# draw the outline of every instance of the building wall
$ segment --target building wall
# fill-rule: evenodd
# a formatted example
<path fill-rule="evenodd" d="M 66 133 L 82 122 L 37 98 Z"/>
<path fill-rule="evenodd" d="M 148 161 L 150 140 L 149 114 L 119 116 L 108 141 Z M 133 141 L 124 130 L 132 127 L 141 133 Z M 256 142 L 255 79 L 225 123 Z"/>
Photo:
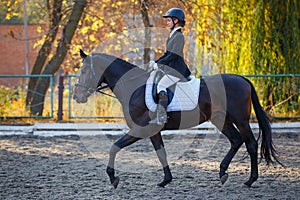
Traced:
<path fill-rule="evenodd" d="M 0 62 L 0 75 L 13 75 L 26 74 L 26 66 L 25 68 L 26 60 L 25 46 L 24 35 L 24 25 L 0 25 L 0 53 L 1 57 Z M 29 58 L 29 73 L 31 72 L 31 68 L 35 61 L 38 51 L 38 49 L 34 49 L 34 44 L 38 39 L 41 34 L 37 32 L 38 25 L 28 25 L 28 36 L 29 42 L 28 40 L 29 52 L 28 56 Z M 7 80 L 0 79 L 0 84 L 9 85 L 11 84 L 14 85 L 15 79 L 5 79 Z"/>

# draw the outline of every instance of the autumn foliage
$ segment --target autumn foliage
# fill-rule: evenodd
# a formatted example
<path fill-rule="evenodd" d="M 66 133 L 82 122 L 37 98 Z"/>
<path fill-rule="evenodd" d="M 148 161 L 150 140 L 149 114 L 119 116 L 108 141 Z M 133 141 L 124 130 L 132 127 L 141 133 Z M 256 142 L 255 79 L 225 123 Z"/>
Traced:
<path fill-rule="evenodd" d="M 96 50 L 117 55 L 132 62 L 145 64 L 145 58 L 141 54 L 144 50 L 139 46 L 132 46 L 131 50 L 134 54 L 134 59 L 130 60 L 127 54 L 122 51 L 122 42 L 129 30 L 145 27 L 145 16 L 149 18 L 149 27 L 165 28 L 165 22 L 161 16 L 171 7 L 179 7 L 186 11 L 186 25 L 183 30 L 186 37 L 185 59 L 196 76 L 220 73 L 255 74 L 300 74 L 300 13 L 300 3 L 296 0 L 287 1 L 237 0 L 232 1 L 222 0 L 177 0 L 173 1 L 137 0 L 122 1 L 118 0 L 103 0 L 99 1 L 88 1 L 83 12 L 72 40 L 68 47 L 68 51 L 60 68 L 64 73 L 75 74 L 81 63 L 78 53 L 80 48 L 90 53 Z M 28 2 L 28 17 L 29 23 L 42 25 L 38 29 L 42 36 L 35 46 L 39 50 L 45 42 L 49 33 L 53 33 L 53 14 L 54 6 L 61 2 L 60 18 L 56 26 L 57 32 L 50 45 L 51 49 L 46 60 L 50 60 L 54 55 L 56 49 L 60 42 L 63 27 L 68 21 L 75 1 L 55 0 L 33 0 Z M 256 86 L 263 85 L 260 92 L 264 105 L 269 111 L 278 113 L 278 104 L 282 113 L 292 113 L 296 116 L 299 109 L 299 78 L 277 78 L 275 82 L 269 79 L 253 79 Z M 5 1 L 0 2 L 0 15 L 3 23 L 23 23 L 23 0 Z M 117 41 L 110 45 L 106 45 L 104 49 L 99 49 L 99 46 L 112 38 Z M 164 49 L 154 48 L 154 58 L 160 56 Z"/>

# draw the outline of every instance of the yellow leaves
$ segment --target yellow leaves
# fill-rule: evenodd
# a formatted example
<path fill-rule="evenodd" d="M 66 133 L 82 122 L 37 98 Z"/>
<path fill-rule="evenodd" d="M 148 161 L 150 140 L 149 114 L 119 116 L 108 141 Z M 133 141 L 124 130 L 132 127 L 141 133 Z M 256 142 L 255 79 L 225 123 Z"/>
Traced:
<path fill-rule="evenodd" d="M 103 23 L 99 23 L 100 21 L 93 23 L 90 28 L 94 31 L 98 30 L 99 27 L 103 26 Z"/>
<path fill-rule="evenodd" d="M 105 36 L 107 38 L 113 37 L 117 34 L 113 32 L 108 32 L 110 33 L 106 33 Z"/>
<path fill-rule="evenodd" d="M 110 24 L 110 26 L 115 26 L 116 24 L 116 22 L 115 21 L 111 21 Z"/>
<path fill-rule="evenodd" d="M 87 16 L 86 14 L 84 20 L 87 24 L 88 23 L 92 21 L 92 19 L 91 15 L 87 14 Z"/>
<path fill-rule="evenodd" d="M 25 107 L 26 103 L 25 105 L 26 92 L 24 91 L 20 88 L 13 89 L 2 86 L 0 86 L 0 115 L 5 117 L 6 116 L 29 116 L 29 112 L 28 111 Z"/>
<path fill-rule="evenodd" d="M 80 33 L 84 35 L 85 34 L 88 32 L 90 27 L 87 26 L 83 27 L 81 30 L 80 28 Z"/>
<path fill-rule="evenodd" d="M 40 33 L 42 32 L 42 27 L 40 26 L 38 27 L 37 28 L 37 32 Z"/>
<path fill-rule="evenodd" d="M 46 40 L 46 35 L 43 35 L 41 39 L 40 39 L 35 42 L 34 43 L 33 48 L 36 49 L 42 46 L 44 42 L 45 38 Z"/>
<path fill-rule="evenodd" d="M 96 40 L 95 36 L 93 34 L 89 35 L 89 37 L 90 41 L 95 42 Z"/>
<path fill-rule="evenodd" d="M 82 47 L 81 45 L 77 45 L 76 44 L 72 45 L 72 48 L 70 50 L 70 52 L 74 54 L 79 53 L 79 50 L 83 48 Z"/>
<path fill-rule="evenodd" d="M 122 5 L 122 1 L 118 1 L 116 2 L 112 4 L 111 3 L 112 8 L 118 8 Z"/>
<path fill-rule="evenodd" d="M 18 17 L 22 15 L 22 13 L 20 13 L 20 8 L 22 4 L 21 5 L 22 1 L 23 0 L 17 0 L 13 1 L 5 1 L 1 2 L 2 5 L 6 7 L 6 13 L 5 20 L 9 20 L 14 17 Z"/>
<path fill-rule="evenodd" d="M 5 18 L 7 20 L 9 20 L 13 17 L 18 17 L 19 15 L 19 13 L 14 13 L 9 11 L 9 14 L 8 12 Z"/>

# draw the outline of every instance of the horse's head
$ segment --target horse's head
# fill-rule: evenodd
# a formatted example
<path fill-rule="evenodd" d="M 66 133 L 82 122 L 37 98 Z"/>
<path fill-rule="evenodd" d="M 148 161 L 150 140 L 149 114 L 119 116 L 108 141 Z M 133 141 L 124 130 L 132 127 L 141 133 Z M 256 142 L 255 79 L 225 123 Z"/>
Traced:
<path fill-rule="evenodd" d="M 83 65 L 80 69 L 79 77 L 74 89 L 73 94 L 73 99 L 78 103 L 83 103 L 87 102 L 88 97 L 96 91 L 98 91 L 104 88 L 109 87 L 112 91 L 118 84 L 123 90 L 124 83 L 132 83 L 126 86 L 132 87 L 130 88 L 135 88 L 140 83 L 136 80 L 142 80 L 143 85 L 147 77 L 143 78 L 147 73 L 147 72 L 134 65 L 114 56 L 105 54 L 98 53 L 87 55 L 80 49 L 80 55 L 83 61 Z M 104 86 L 101 84 L 105 84 Z"/>
<path fill-rule="evenodd" d="M 101 79 L 99 80 L 98 74 L 94 67 L 93 55 L 86 55 L 81 49 L 80 51 L 80 55 L 83 61 L 83 64 L 81 68 L 80 67 L 80 72 L 79 77 L 74 89 L 73 98 L 78 103 L 83 103 L 87 102 L 88 97 L 96 91 L 98 86 L 102 84 L 103 80 L 103 77 L 99 78 Z"/>

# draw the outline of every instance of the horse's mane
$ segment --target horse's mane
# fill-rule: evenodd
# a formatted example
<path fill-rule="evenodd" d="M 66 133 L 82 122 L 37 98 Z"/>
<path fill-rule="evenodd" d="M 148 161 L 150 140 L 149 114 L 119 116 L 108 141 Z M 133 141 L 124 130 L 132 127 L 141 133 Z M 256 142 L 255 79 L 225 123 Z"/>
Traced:
<path fill-rule="evenodd" d="M 126 65 L 131 68 L 137 68 L 138 66 L 126 61 L 125 60 L 120 58 L 113 55 L 102 53 L 93 53 L 93 55 L 98 55 L 102 57 L 107 60 L 111 61 L 111 63 L 116 63 L 120 65 Z"/>

